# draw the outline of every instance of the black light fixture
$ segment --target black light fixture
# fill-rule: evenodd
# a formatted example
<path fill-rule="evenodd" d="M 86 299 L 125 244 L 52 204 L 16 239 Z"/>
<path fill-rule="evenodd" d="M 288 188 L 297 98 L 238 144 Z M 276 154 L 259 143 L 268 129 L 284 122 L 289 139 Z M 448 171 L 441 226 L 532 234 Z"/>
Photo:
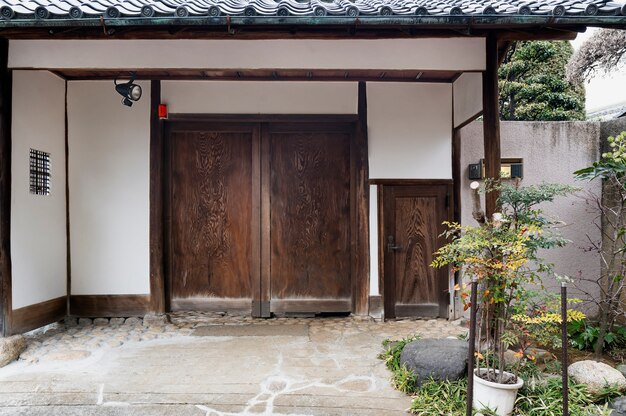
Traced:
<path fill-rule="evenodd" d="M 140 86 L 134 83 L 136 77 L 136 73 L 131 73 L 131 77 L 129 81 L 125 83 L 118 83 L 117 80 L 118 79 L 114 80 L 115 90 L 123 97 L 122 102 L 125 106 L 132 107 L 134 101 L 138 101 L 142 95 L 142 90 Z"/>

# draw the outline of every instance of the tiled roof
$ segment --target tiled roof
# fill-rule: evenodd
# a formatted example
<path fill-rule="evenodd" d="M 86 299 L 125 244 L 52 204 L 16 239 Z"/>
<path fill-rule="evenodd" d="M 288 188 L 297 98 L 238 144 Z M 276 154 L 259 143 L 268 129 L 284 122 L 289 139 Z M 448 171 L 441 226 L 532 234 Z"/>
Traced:
<path fill-rule="evenodd" d="M 5 20 L 83 19 L 103 17 L 107 19 L 130 18 L 155 18 L 162 17 L 177 18 L 200 17 L 239 16 L 251 17 L 256 16 L 311 16 L 315 17 L 332 16 L 340 17 L 409 16 L 476 16 L 480 15 L 493 16 L 547 15 L 567 17 L 567 16 L 626 16 L 626 3 L 604 0 L 306 0 L 302 1 L 298 0 L 0 0 L 0 17 Z"/>

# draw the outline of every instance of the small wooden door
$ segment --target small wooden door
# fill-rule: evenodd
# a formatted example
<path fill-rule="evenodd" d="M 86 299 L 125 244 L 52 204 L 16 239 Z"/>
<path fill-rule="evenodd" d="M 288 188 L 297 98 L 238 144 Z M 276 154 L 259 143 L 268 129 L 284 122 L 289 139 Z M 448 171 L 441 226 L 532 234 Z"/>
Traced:
<path fill-rule="evenodd" d="M 185 123 L 172 125 L 169 132 L 170 176 L 170 262 L 169 266 L 170 306 L 172 310 L 250 310 L 255 291 L 257 296 L 260 276 L 259 263 L 259 176 L 255 169 L 258 165 L 258 127 L 250 125 L 204 124 Z"/>
<path fill-rule="evenodd" d="M 350 312 L 352 308 L 350 197 L 351 193 L 350 166 L 350 140 L 353 126 L 313 125 L 291 124 L 278 124 L 269 127 L 270 165 L 270 239 L 271 311 L 276 313 L 295 312 Z"/>
<path fill-rule="evenodd" d="M 441 222 L 449 220 L 450 206 L 449 197 L 451 190 L 449 185 L 396 185 L 383 187 L 383 233 L 381 237 L 384 254 L 384 300 L 385 318 L 414 316 L 419 317 L 446 317 L 448 313 L 448 269 L 435 269 L 430 266 L 435 251 L 445 243 L 441 234 L 445 229 Z"/>

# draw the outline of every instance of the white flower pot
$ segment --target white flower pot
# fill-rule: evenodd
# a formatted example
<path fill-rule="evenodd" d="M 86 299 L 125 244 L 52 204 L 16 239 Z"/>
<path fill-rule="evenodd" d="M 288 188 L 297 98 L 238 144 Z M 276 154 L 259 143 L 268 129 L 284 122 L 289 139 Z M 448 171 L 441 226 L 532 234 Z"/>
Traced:
<path fill-rule="evenodd" d="M 518 391 L 523 385 L 523 380 L 518 377 L 516 384 L 501 384 L 488 381 L 481 378 L 476 375 L 476 370 L 474 370 L 474 388 L 473 405 L 474 409 L 479 410 L 487 408 L 490 409 L 500 416 L 509 416 L 512 414 Z"/>

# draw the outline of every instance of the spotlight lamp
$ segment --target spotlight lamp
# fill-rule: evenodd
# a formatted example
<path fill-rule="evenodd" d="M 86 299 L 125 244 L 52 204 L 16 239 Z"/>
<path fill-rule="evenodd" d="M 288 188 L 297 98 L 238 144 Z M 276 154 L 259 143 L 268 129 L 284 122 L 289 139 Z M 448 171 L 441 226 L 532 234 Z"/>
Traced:
<path fill-rule="evenodd" d="M 140 86 L 134 83 L 136 77 L 136 73 L 132 73 L 129 81 L 124 83 L 118 83 L 117 80 L 118 79 L 114 80 L 115 90 L 123 97 L 122 102 L 125 106 L 132 107 L 133 102 L 137 101 L 141 98 L 142 94 L 142 90 Z"/>

